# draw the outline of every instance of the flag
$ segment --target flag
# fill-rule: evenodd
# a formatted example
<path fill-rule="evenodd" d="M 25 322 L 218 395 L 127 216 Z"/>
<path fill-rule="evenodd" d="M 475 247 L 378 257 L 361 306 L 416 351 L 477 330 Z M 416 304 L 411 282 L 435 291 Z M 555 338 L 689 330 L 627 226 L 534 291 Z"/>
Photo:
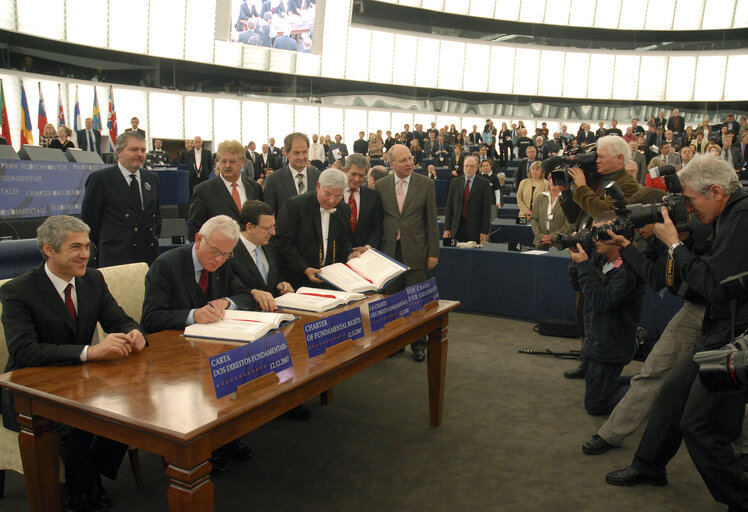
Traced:
<path fill-rule="evenodd" d="M 110 86 L 109 97 L 109 101 L 108 120 L 107 125 L 109 132 L 109 144 L 110 152 L 114 152 L 114 148 L 115 140 L 117 136 L 117 123 L 116 112 L 113 97 L 113 92 L 111 84 Z"/>
<path fill-rule="evenodd" d="M 58 84 L 58 96 L 57 119 L 57 123 L 58 127 L 66 125 L 65 116 L 63 106 L 61 98 L 61 84 Z"/>
<path fill-rule="evenodd" d="M 1 122 L 2 128 L 2 136 L 6 141 L 8 145 L 12 145 L 11 138 L 10 126 L 8 120 L 7 107 L 5 103 L 4 92 L 2 84 L 2 79 L 0 79 L 0 108 L 2 112 Z"/>
<path fill-rule="evenodd" d="M 76 85 L 75 99 L 74 114 L 74 130 L 76 133 L 83 128 L 83 124 L 81 118 L 78 96 L 78 86 Z"/>
<path fill-rule="evenodd" d="M 38 124 L 39 135 L 40 141 L 42 136 L 44 135 L 44 131 L 45 127 L 48 123 L 47 119 L 45 106 L 40 82 L 38 82 L 39 95 L 38 118 L 37 124 Z"/>
<path fill-rule="evenodd" d="M 30 114 L 24 87 L 22 83 L 21 85 L 21 145 L 28 144 L 33 144 L 33 134 L 31 131 L 31 125 Z"/>
<path fill-rule="evenodd" d="M 103 129 L 102 128 L 101 113 L 100 113 L 98 101 L 96 88 L 94 87 L 93 113 L 92 116 L 93 124 L 93 128 L 99 130 Z"/>

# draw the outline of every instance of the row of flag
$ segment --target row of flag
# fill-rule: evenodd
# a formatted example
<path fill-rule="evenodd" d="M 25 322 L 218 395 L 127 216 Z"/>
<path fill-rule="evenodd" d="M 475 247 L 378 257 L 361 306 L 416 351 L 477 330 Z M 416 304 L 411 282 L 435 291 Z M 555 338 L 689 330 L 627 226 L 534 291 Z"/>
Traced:
<path fill-rule="evenodd" d="M 32 131 L 30 112 L 23 83 L 21 86 L 21 130 L 20 135 L 22 144 L 34 144 L 34 139 Z M 109 93 L 109 106 L 107 116 L 107 125 L 109 132 L 109 139 L 110 151 L 114 152 L 114 142 L 117 136 L 117 121 L 114 103 L 112 86 L 110 84 Z M 1 121 L 2 125 L 2 136 L 8 144 L 12 144 L 2 81 L 0 78 L 0 109 L 2 113 Z M 44 129 L 48 121 L 40 82 L 39 84 L 39 101 L 37 122 L 40 140 L 44 133 Z M 92 117 L 94 129 L 101 130 L 102 124 L 96 89 L 94 88 L 93 112 Z M 78 98 L 78 86 L 76 84 L 73 131 L 77 131 L 83 129 Z M 65 114 L 61 98 L 61 87 L 58 83 L 57 127 L 66 126 Z"/>

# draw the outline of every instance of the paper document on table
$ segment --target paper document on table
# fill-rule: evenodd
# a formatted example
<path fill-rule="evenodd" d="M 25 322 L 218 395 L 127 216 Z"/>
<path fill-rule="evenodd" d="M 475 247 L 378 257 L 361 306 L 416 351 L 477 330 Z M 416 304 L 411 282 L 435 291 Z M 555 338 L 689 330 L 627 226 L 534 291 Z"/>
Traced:
<path fill-rule="evenodd" d="M 318 276 L 342 290 L 352 292 L 376 291 L 381 289 L 391 280 L 406 271 L 408 267 L 374 249 L 369 249 L 359 257 L 350 259 L 347 264 L 338 263 L 322 268 Z"/>

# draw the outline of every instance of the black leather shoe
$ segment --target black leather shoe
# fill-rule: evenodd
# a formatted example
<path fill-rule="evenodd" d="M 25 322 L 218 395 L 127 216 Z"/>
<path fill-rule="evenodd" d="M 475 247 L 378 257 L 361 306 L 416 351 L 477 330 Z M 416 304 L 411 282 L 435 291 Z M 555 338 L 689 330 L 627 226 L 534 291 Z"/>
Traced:
<path fill-rule="evenodd" d="M 615 446 L 610 444 L 598 435 L 596 433 L 590 440 L 583 444 L 582 449 L 585 454 L 590 455 L 599 455 L 604 453 L 613 448 L 618 448 Z"/>
<path fill-rule="evenodd" d="M 301 405 L 287 412 L 282 416 L 285 418 L 294 421 L 306 421 L 310 419 L 312 415 L 311 410 Z"/>
<path fill-rule="evenodd" d="M 564 371 L 564 377 L 570 379 L 581 379 L 585 378 L 585 373 L 584 369 L 581 365 L 576 368 L 571 370 Z"/>
<path fill-rule="evenodd" d="M 220 456 L 226 458 L 230 457 L 235 460 L 240 461 L 248 460 L 254 457 L 255 453 L 238 439 L 231 442 L 219 449 Z"/>
<path fill-rule="evenodd" d="M 412 356 L 414 361 L 419 362 L 423 362 L 425 359 L 425 355 L 424 351 L 413 351 L 413 355 Z"/>
<path fill-rule="evenodd" d="M 209 460 L 211 467 L 211 476 L 217 476 L 223 473 L 227 470 L 228 464 L 227 459 L 216 451 L 213 455 Z"/>
<path fill-rule="evenodd" d="M 100 475 L 97 475 L 94 479 L 93 489 L 89 497 L 89 504 L 93 509 L 104 510 L 108 510 L 112 508 L 112 501 L 103 486 Z"/>
<path fill-rule="evenodd" d="M 667 478 L 665 473 L 657 476 L 653 476 L 642 473 L 632 466 L 630 466 L 624 469 L 611 472 L 607 474 L 605 479 L 608 484 L 620 486 L 634 486 L 640 484 L 645 484 L 657 486 L 663 486 L 667 485 Z"/>

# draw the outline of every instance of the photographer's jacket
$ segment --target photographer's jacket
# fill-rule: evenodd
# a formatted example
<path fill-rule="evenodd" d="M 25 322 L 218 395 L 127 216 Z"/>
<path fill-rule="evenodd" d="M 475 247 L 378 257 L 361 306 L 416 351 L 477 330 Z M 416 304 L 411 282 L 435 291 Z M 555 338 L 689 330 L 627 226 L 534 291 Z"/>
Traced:
<path fill-rule="evenodd" d="M 579 187 L 572 193 L 568 190 L 561 195 L 562 207 L 568 221 L 579 228 L 587 227 L 578 223 L 585 214 L 591 219 L 603 212 L 614 209 L 614 200 L 606 195 L 605 186 L 613 180 L 621 187 L 625 200 L 640 189 L 639 183 L 624 170 L 621 169 L 612 174 L 600 176 L 600 181 Z"/>
<path fill-rule="evenodd" d="M 711 250 L 703 256 L 695 256 L 686 246 L 679 246 L 674 251 L 675 270 L 691 289 L 706 299 L 707 305 L 703 329 L 704 334 L 703 349 L 718 349 L 732 340 L 732 325 L 730 309 L 730 299 L 736 299 L 735 333 L 739 334 L 748 327 L 748 294 L 744 291 L 737 297 L 728 297 L 720 283 L 725 278 L 748 271 L 748 259 L 746 252 L 748 245 L 748 196 L 744 189 L 739 189 L 731 195 L 721 214 L 712 225 L 714 232 L 714 238 Z"/>
<path fill-rule="evenodd" d="M 605 268 L 605 258 L 598 254 L 591 254 L 590 259 L 579 263 L 570 263 L 569 272 L 571 283 L 574 289 L 582 292 L 584 296 L 584 315 L 585 333 L 584 350 L 585 356 L 602 363 L 627 363 L 631 361 L 636 351 L 635 335 L 641 314 L 644 291 L 643 281 L 619 259 Z"/>

